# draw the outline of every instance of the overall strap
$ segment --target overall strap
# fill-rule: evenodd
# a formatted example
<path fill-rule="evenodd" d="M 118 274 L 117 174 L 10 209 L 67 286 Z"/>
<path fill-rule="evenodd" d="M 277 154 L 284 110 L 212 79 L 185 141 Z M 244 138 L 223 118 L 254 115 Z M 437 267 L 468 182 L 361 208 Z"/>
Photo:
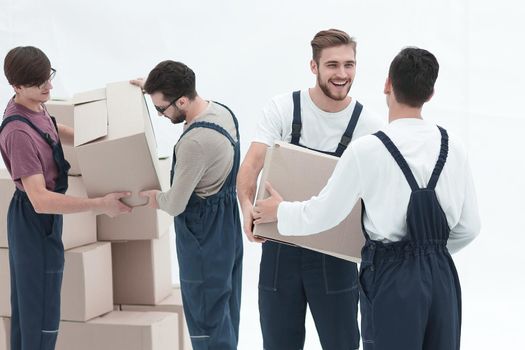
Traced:
<path fill-rule="evenodd" d="M 448 134 L 446 130 L 438 126 L 439 130 L 441 134 L 441 146 L 439 155 L 435 167 L 433 171 L 427 187 L 429 189 L 435 189 L 438 180 L 447 159 L 448 153 Z"/>
<path fill-rule="evenodd" d="M 412 190 L 415 191 L 419 189 L 419 187 L 415 179 L 413 174 L 404 158 L 401 154 L 399 150 L 393 143 L 389 137 L 382 131 L 377 131 L 374 135 L 380 139 L 392 156 L 401 169 L 405 176 Z"/>
<path fill-rule="evenodd" d="M 292 136 L 291 143 L 295 145 L 299 145 L 299 140 L 301 135 L 302 125 L 301 114 L 300 95 L 300 91 L 294 91 L 292 95 L 293 99 L 293 113 L 292 132 Z"/>
<path fill-rule="evenodd" d="M 181 137 L 181 138 L 191 130 L 197 128 L 206 128 L 214 130 L 220 133 L 228 139 L 232 145 L 234 147 L 237 143 L 233 138 L 224 128 L 217 124 L 209 122 L 203 121 L 199 121 L 201 122 L 195 122 L 190 125 L 184 132 Z"/>
<path fill-rule="evenodd" d="M 346 149 L 351 141 L 358 121 L 362 111 L 363 106 L 360 102 L 356 101 L 356 104 L 353 111 L 352 115 L 345 131 L 339 143 L 335 152 L 336 156 L 340 157 Z"/>
<path fill-rule="evenodd" d="M 14 121 L 19 121 L 24 123 L 28 125 L 33 129 L 52 147 L 55 143 L 51 137 L 48 133 L 45 133 L 37 127 L 28 119 L 19 115 L 13 115 L 4 119 L 1 125 L 0 126 L 0 133 L 1 133 L 7 124 Z"/>
<path fill-rule="evenodd" d="M 228 110 L 228 111 L 232 116 L 235 126 L 236 130 L 237 142 L 240 142 L 240 138 L 239 127 L 238 121 L 235 115 L 231 109 L 227 106 L 219 102 L 213 101 L 211 101 L 223 107 Z"/>

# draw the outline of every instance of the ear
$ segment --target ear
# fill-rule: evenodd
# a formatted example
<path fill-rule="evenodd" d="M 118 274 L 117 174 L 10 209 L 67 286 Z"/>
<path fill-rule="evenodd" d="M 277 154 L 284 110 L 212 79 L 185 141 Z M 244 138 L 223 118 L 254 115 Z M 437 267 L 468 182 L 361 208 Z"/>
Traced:
<path fill-rule="evenodd" d="M 13 89 L 16 94 L 20 93 L 22 90 L 22 86 L 20 86 L 12 85 Z"/>
<path fill-rule="evenodd" d="M 317 75 L 318 73 L 318 66 L 316 61 L 312 59 L 310 62 L 310 68 L 313 74 Z"/>
<path fill-rule="evenodd" d="M 183 97 L 179 98 L 177 102 L 176 103 L 176 104 L 178 108 L 184 108 L 184 107 L 189 101 L 187 97 L 185 96 L 181 96 Z"/>
<path fill-rule="evenodd" d="M 388 94 L 392 93 L 392 83 L 390 78 L 388 76 L 387 78 L 384 85 L 384 94 L 388 95 Z"/>

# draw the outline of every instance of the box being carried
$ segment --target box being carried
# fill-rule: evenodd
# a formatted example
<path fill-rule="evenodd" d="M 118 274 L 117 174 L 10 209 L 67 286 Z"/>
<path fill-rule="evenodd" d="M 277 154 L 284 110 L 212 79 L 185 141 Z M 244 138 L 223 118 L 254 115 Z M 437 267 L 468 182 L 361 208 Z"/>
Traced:
<path fill-rule="evenodd" d="M 261 178 L 257 199 L 263 199 L 269 196 L 265 189 L 265 182 L 269 181 L 272 185 L 282 196 L 285 201 L 304 201 L 319 193 L 323 189 L 335 168 L 339 158 L 283 142 L 276 142 L 274 146 L 268 149 Z M 255 225 L 254 230 L 255 236 L 274 241 L 298 246 L 331 255 L 336 257 L 355 262 L 360 262 L 361 256 L 361 249 L 365 241 L 361 225 L 361 202 L 358 201 L 349 215 L 337 226 L 320 234 L 305 236 L 286 236 L 279 234 L 276 222 L 272 223 Z M 332 210 L 339 210 L 336 206 Z"/>
<path fill-rule="evenodd" d="M 105 89 L 76 94 L 73 99 L 74 107 L 74 128 L 75 132 L 74 145 L 81 170 L 89 197 L 99 197 L 111 192 L 122 191 L 132 191 L 132 196 L 122 201 L 131 206 L 138 206 L 143 205 L 148 201 L 138 196 L 139 191 L 147 189 L 161 189 L 156 152 L 156 144 L 153 129 L 144 97 L 140 88 L 136 87 L 126 81 L 108 84 Z"/>
<path fill-rule="evenodd" d="M 73 98 L 74 109 L 75 151 L 86 188 L 89 197 L 99 197 L 111 192 L 131 191 L 133 196 L 122 199 L 124 203 L 133 207 L 145 205 L 148 200 L 139 196 L 139 191 L 155 189 L 167 191 L 167 182 L 162 180 L 160 166 L 157 157 L 155 136 L 146 103 L 141 89 L 126 81 L 107 84 L 106 88 L 77 94 Z M 98 240 L 136 240 L 157 238 L 164 233 L 171 222 L 169 215 L 161 211 L 141 206 L 129 214 L 113 218 L 102 215 L 97 220 Z"/>

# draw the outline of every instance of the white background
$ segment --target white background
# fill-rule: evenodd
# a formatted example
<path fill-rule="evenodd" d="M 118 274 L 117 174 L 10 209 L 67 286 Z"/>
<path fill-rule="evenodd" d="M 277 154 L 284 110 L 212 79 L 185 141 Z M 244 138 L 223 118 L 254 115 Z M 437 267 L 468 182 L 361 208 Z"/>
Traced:
<path fill-rule="evenodd" d="M 525 192 L 523 188 L 525 116 L 522 110 L 525 56 L 523 46 L 525 7 L 520 1 L 456 0 L 280 1 L 223 0 L 219 1 L 134 1 L 0 0 L 0 55 L 2 59 L 10 48 L 22 45 L 33 45 L 45 50 L 57 72 L 53 97 L 67 97 L 77 92 L 103 87 L 107 83 L 146 75 L 160 60 L 173 59 L 185 62 L 196 71 L 198 92 L 201 96 L 228 104 L 240 119 L 243 153 L 247 150 L 263 105 L 274 95 L 314 85 L 315 81 L 308 65 L 311 54 L 309 42 L 317 31 L 333 27 L 345 30 L 357 39 L 357 74 L 351 95 L 357 98 L 370 110 L 387 117 L 382 89 L 389 62 L 403 46 L 414 45 L 428 49 L 436 55 L 441 65 L 435 96 L 424 110 L 424 117 L 435 121 L 461 136 L 469 148 L 478 194 L 483 227 L 480 237 L 471 245 L 455 256 L 463 287 L 463 349 L 523 349 L 525 273 L 525 232 L 523 221 Z M 262 349 L 257 307 L 257 284 L 260 246 L 245 241 L 243 296 L 239 349 Z M 180 133 L 180 127 L 173 126 L 152 114 L 157 130 L 159 153 L 168 154 Z M 314 325 L 308 318 L 306 349 L 320 349 Z M 5 104 L 13 92 L 2 75 L 0 79 L 0 101 Z"/>

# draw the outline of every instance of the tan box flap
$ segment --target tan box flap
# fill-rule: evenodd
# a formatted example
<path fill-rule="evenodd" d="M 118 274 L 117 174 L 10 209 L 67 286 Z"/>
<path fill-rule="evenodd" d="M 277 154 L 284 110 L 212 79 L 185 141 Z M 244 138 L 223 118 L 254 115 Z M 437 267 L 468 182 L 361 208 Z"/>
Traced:
<path fill-rule="evenodd" d="M 74 141 L 74 146 L 76 147 L 108 135 L 108 122 L 107 105 L 106 100 L 101 100 L 93 102 L 75 106 L 74 115 L 75 120 L 74 125 L 75 134 Z"/>
<path fill-rule="evenodd" d="M 149 118 L 148 114 L 144 115 L 144 108 L 145 102 L 144 97 L 140 88 L 131 84 L 127 81 L 122 82 L 109 83 L 106 90 L 107 98 L 107 110 L 109 125 L 108 139 L 115 139 L 137 134 L 144 132 L 145 128 L 145 117 Z"/>
<path fill-rule="evenodd" d="M 74 95 L 73 100 L 72 100 L 75 105 L 78 105 L 86 103 L 93 102 L 106 99 L 106 89 L 104 88 L 100 88 L 102 89 L 98 89 L 85 92 L 78 93 Z"/>

